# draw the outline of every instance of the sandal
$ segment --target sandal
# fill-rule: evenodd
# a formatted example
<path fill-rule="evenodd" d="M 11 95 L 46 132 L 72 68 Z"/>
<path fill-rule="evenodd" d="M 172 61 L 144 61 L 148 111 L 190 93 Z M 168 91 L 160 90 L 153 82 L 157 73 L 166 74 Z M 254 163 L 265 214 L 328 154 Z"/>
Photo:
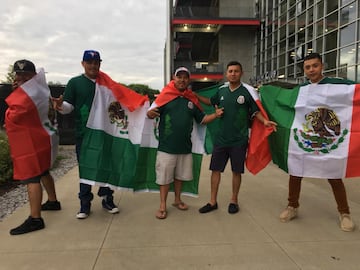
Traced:
<path fill-rule="evenodd" d="M 181 201 L 182 202 L 177 203 L 173 203 L 172 206 L 173 206 L 180 210 L 188 210 L 189 207 L 185 203 Z"/>
<path fill-rule="evenodd" d="M 158 210 L 156 213 L 156 218 L 161 219 L 166 219 L 167 215 L 167 212 L 164 210 Z"/>

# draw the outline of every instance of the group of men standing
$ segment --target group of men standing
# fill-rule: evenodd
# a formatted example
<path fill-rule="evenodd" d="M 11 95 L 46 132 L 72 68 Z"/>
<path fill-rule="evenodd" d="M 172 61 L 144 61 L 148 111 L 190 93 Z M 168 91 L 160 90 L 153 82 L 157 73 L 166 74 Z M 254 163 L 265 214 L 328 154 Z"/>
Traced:
<path fill-rule="evenodd" d="M 184 67 L 177 68 L 171 81 L 164 87 L 145 115 L 151 119 L 159 117 L 159 141 L 155 167 L 156 179 L 160 192 L 160 205 L 155 215 L 158 219 L 167 219 L 167 198 L 170 186 L 173 182 L 175 196 L 173 206 L 180 210 L 186 210 L 190 207 L 181 199 L 182 182 L 193 180 L 192 162 L 192 144 L 191 137 L 194 119 L 199 125 L 204 125 L 218 119 L 220 127 L 215 139 L 210 165 L 211 175 L 211 193 L 209 202 L 199 209 L 200 213 L 204 214 L 218 209 L 217 196 L 222 173 L 230 159 L 232 174 L 232 191 L 228 207 L 228 213 L 234 214 L 239 211 L 238 197 L 246 158 L 249 140 L 249 130 L 254 119 L 261 122 L 265 128 L 272 129 L 276 132 L 277 124 L 261 113 L 258 106 L 253 97 L 255 91 L 253 87 L 240 81 L 244 70 L 238 61 L 230 61 L 226 68 L 226 75 L 227 83 L 219 87 L 216 93 L 208 99 L 189 89 L 191 78 L 190 71 Z M 80 159 L 82 142 L 86 131 L 86 123 L 89 116 L 90 109 L 93 105 L 97 79 L 100 71 L 101 59 L 99 52 L 92 50 L 85 50 L 81 63 L 85 72 L 81 75 L 70 79 L 63 95 L 57 98 L 50 97 L 50 92 L 42 96 L 43 112 L 50 98 L 53 109 L 64 114 L 74 111 L 76 126 L 76 151 L 78 162 Z M 60 210 L 61 206 L 56 197 L 54 182 L 49 172 L 51 161 L 41 167 L 29 160 L 29 166 L 40 167 L 31 175 L 22 175 L 18 178 L 16 173 L 21 167 L 16 167 L 14 171 L 14 178 L 20 180 L 27 185 L 30 204 L 30 216 L 24 223 L 10 231 L 11 235 L 21 234 L 45 228 L 44 222 L 41 217 L 41 210 Z M 25 113 L 21 115 L 13 101 L 17 93 L 26 89 L 26 83 L 38 75 L 35 70 L 34 64 L 27 60 L 20 60 L 14 63 L 15 80 L 13 87 L 14 91 L 7 99 L 9 106 L 6 119 L 6 129 L 9 135 L 10 146 L 13 158 L 16 150 L 15 146 L 18 142 L 12 137 L 12 131 L 16 132 L 16 128 L 28 128 L 19 126 L 19 119 L 27 118 L 29 114 Z M 340 214 L 340 225 L 342 230 L 351 232 L 354 228 L 347 203 L 345 188 L 341 179 L 333 179 L 328 181 L 332 186 Z M 301 183 L 302 175 L 296 176 L 290 175 L 289 190 L 289 204 L 280 217 L 281 221 L 287 222 L 296 217 Z M 304 61 L 304 72 L 312 84 L 318 84 L 323 78 L 321 57 L 317 54 L 310 54 Z M 79 197 L 80 201 L 80 209 L 76 216 L 79 220 L 87 218 L 90 214 L 93 195 L 91 190 L 92 186 L 86 183 L 80 183 Z M 97 194 L 102 198 L 102 207 L 111 214 L 119 213 L 119 208 L 114 204 L 113 191 L 109 186 L 100 186 Z M 201 103 L 214 106 L 214 113 L 208 115 L 204 113 Z M 42 182 L 48 194 L 48 201 L 42 204 L 42 187 Z"/>

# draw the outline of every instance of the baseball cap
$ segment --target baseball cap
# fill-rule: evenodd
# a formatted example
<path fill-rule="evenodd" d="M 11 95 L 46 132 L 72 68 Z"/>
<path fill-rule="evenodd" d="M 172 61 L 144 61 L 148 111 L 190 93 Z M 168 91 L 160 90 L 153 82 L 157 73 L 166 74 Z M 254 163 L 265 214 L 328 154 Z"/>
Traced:
<path fill-rule="evenodd" d="M 185 67 L 180 67 L 176 69 L 174 75 L 177 76 L 179 72 L 186 72 L 190 78 L 190 71 Z"/>
<path fill-rule="evenodd" d="M 13 66 L 13 72 L 18 73 L 26 73 L 24 72 L 36 73 L 35 66 L 31 61 L 24 59 L 23 59 L 15 62 Z"/>
<path fill-rule="evenodd" d="M 88 61 L 93 60 L 102 61 L 100 57 L 100 53 L 98 51 L 92 50 L 85 50 L 83 56 L 83 61 Z"/>

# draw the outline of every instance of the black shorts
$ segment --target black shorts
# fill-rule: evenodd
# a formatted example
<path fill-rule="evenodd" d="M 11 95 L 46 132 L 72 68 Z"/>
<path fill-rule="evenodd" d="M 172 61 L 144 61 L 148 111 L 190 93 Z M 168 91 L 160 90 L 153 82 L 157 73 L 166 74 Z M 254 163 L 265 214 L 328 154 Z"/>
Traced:
<path fill-rule="evenodd" d="M 40 183 L 41 177 L 48 175 L 49 175 L 49 171 L 48 170 L 39 175 L 28 179 L 22 180 L 21 179 L 20 184 L 38 183 Z"/>
<path fill-rule="evenodd" d="M 214 147 L 211 158 L 210 166 L 210 170 L 223 172 L 230 157 L 231 167 L 233 172 L 240 173 L 244 173 L 244 164 L 246 156 L 247 149 L 247 145 L 243 145 L 245 146 L 234 146 L 226 147 L 214 146 Z"/>

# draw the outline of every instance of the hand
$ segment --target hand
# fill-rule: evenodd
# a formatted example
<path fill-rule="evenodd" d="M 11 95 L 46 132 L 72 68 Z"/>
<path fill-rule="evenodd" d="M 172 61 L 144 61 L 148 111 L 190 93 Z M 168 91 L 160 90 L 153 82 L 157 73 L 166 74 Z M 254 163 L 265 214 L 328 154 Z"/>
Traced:
<path fill-rule="evenodd" d="M 154 117 L 159 117 L 160 115 L 158 107 L 156 107 L 152 109 L 147 112 L 147 117 L 151 119 L 156 118 Z"/>
<path fill-rule="evenodd" d="M 264 119 L 264 122 L 263 122 L 266 127 L 272 127 L 275 132 L 277 131 L 277 127 L 276 129 L 277 123 L 269 120 Z"/>
<path fill-rule="evenodd" d="M 64 95 L 60 95 L 60 97 L 58 98 L 51 97 L 52 104 L 54 109 L 58 111 L 61 111 L 62 110 L 63 96 Z"/>
<path fill-rule="evenodd" d="M 222 117 L 224 112 L 224 108 L 222 107 L 223 108 L 218 108 L 217 104 L 216 106 L 215 104 L 215 112 L 216 118 L 218 118 Z"/>

